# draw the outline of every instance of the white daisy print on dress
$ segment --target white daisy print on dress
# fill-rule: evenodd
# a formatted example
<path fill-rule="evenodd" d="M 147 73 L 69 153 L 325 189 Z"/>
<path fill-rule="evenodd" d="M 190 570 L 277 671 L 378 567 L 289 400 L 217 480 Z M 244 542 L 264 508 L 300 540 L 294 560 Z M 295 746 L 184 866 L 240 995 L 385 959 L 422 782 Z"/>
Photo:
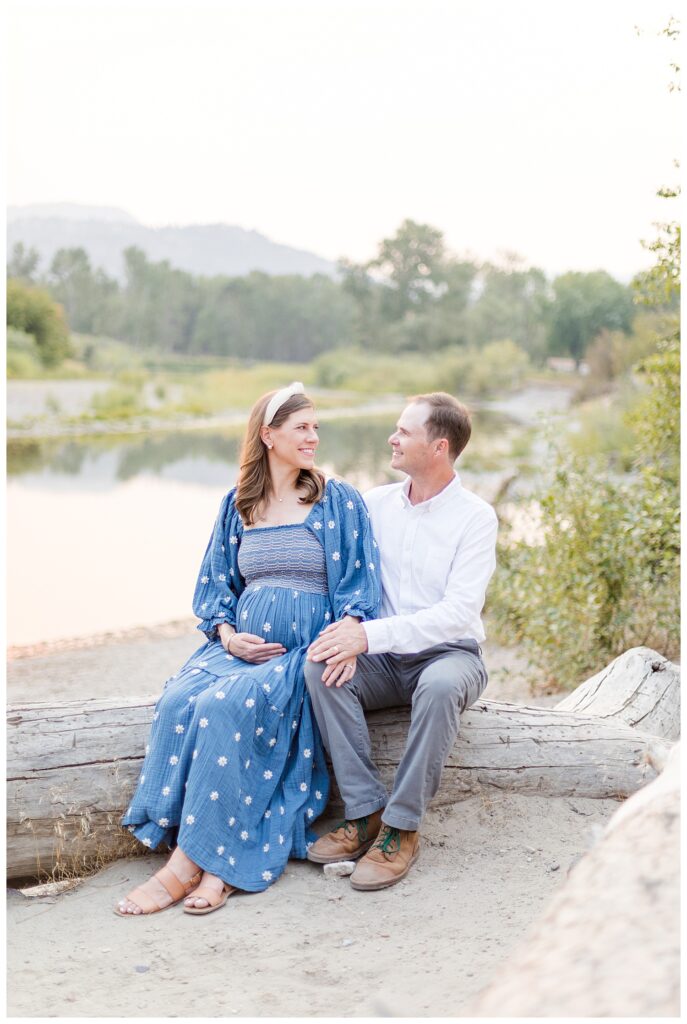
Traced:
<path fill-rule="evenodd" d="M 340 560 L 340 552 L 336 551 L 332 553 L 332 558 L 335 562 Z"/>
<path fill-rule="evenodd" d="M 241 738 L 241 733 L 237 731 L 234 735 L 234 738 L 236 742 L 239 742 Z"/>
<path fill-rule="evenodd" d="M 169 796 L 171 791 L 169 786 L 165 786 L 161 791 L 163 796 Z"/>
<path fill-rule="evenodd" d="M 160 827 L 167 827 L 169 824 L 169 820 L 165 817 L 161 818 L 160 818 L 158 823 Z"/>
<path fill-rule="evenodd" d="M 194 815 L 190 814 L 188 815 L 187 815 L 185 820 L 186 824 L 191 825 L 195 824 L 195 819 Z"/>
<path fill-rule="evenodd" d="M 329 522 L 328 520 L 328 526 L 330 529 L 334 529 L 335 527 L 335 522 L 334 520 L 330 520 Z"/>
<path fill-rule="evenodd" d="M 281 833 L 279 836 L 279 842 L 281 846 L 285 841 L 285 839 L 283 835 Z"/>
<path fill-rule="evenodd" d="M 229 860 L 230 867 L 231 866 L 235 866 L 235 858 L 232 856 L 230 856 L 228 860 Z"/>
<path fill-rule="evenodd" d="M 304 782 L 302 782 L 299 787 L 302 792 L 306 792 L 308 788 L 306 783 Z"/>
<path fill-rule="evenodd" d="M 221 700 L 225 699 L 225 695 L 226 696 L 224 691 L 220 690 L 215 695 L 216 700 Z"/>
<path fill-rule="evenodd" d="M 256 701 L 252 698 L 248 698 L 245 702 L 245 706 L 250 709 L 250 708 L 254 707 Z"/>
<path fill-rule="evenodd" d="M 192 754 L 192 759 L 196 759 L 198 755 L 198 751 L 195 748 Z"/>
<path fill-rule="evenodd" d="M 223 767 L 227 764 L 228 760 L 226 756 L 220 756 L 217 760 L 218 765 L 222 767 Z"/>
<path fill-rule="evenodd" d="M 203 575 L 201 579 L 201 583 L 204 585 L 209 583 L 209 578 L 207 575 Z"/>
<path fill-rule="evenodd" d="M 151 847 L 152 845 L 152 840 L 149 838 L 145 838 L 142 840 L 142 844 L 147 847 Z"/>
<path fill-rule="evenodd" d="M 269 622 L 265 622 L 263 626 L 263 632 L 268 633 L 271 631 L 271 625 Z"/>
<path fill-rule="evenodd" d="M 312 753 L 310 749 L 306 748 L 303 752 L 303 755 L 306 759 L 311 757 Z"/>
<path fill-rule="evenodd" d="M 265 770 L 263 774 L 263 779 L 268 780 L 272 779 L 273 775 L 272 771 L 270 770 Z"/>
<path fill-rule="evenodd" d="M 204 717 L 200 719 L 199 723 L 199 727 L 202 728 L 206 728 L 208 724 L 208 719 Z"/>
<path fill-rule="evenodd" d="M 269 843 L 265 843 L 263 846 L 263 852 L 265 853 L 269 852 L 270 846 L 270 844 Z"/>
<path fill-rule="evenodd" d="M 175 732 L 178 734 L 183 734 L 184 732 L 184 726 L 181 724 L 177 724 L 175 728 Z"/>
<path fill-rule="evenodd" d="M 169 759 L 169 764 L 174 765 L 178 764 L 179 760 L 178 756 L 176 755 L 172 755 Z"/>
<path fill-rule="evenodd" d="M 241 840 L 245 841 L 247 840 L 249 835 L 247 831 L 245 830 L 240 833 L 240 836 Z"/>
<path fill-rule="evenodd" d="M 354 506 L 352 501 L 350 499 L 348 502 L 347 500 L 346 506 L 349 510 L 353 510 Z"/>
<path fill-rule="evenodd" d="M 235 816 L 234 818 L 233 816 L 228 819 L 228 823 L 230 827 L 233 827 L 236 821 Z"/>
<path fill-rule="evenodd" d="M 314 811 L 312 808 L 308 808 L 307 811 L 307 816 L 310 820 L 314 815 Z"/>
<path fill-rule="evenodd" d="M 244 798 L 244 803 L 249 806 L 252 802 L 252 796 L 248 795 Z"/>
<path fill-rule="evenodd" d="M 264 732 L 264 728 L 261 726 L 255 730 L 255 734 L 256 736 L 260 736 Z"/>
<path fill-rule="evenodd" d="M 221 845 L 219 846 L 218 846 L 216 851 L 219 856 L 223 855 L 225 851 L 225 847 Z"/>
<path fill-rule="evenodd" d="M 284 670 L 284 666 L 282 665 L 278 665 L 274 667 L 274 672 L 278 673 L 282 673 Z"/>
<path fill-rule="evenodd" d="M 272 873 L 269 871 L 264 871 L 262 874 L 262 878 L 266 881 L 270 881 L 272 878 Z"/>
<path fill-rule="evenodd" d="M 219 793 L 216 791 L 212 791 L 210 794 L 210 800 L 215 801 L 219 798 Z"/>
<path fill-rule="evenodd" d="M 275 746 L 277 741 L 276 738 L 273 738 L 269 740 L 269 745 L 270 747 L 274 747 Z"/>
<path fill-rule="evenodd" d="M 271 816 L 271 809 L 270 811 L 269 809 L 265 811 L 264 816 L 265 819 L 269 819 Z"/>

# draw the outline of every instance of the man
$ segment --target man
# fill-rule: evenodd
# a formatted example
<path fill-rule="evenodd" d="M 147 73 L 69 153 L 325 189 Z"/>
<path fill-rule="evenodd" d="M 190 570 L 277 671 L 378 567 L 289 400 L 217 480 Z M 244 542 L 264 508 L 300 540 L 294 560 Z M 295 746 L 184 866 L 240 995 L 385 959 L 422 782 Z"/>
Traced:
<path fill-rule="evenodd" d="M 458 732 L 460 714 L 482 694 L 488 680 L 479 645 L 485 636 L 480 616 L 488 583 L 494 569 L 497 517 L 489 504 L 463 487 L 452 466 L 471 436 L 471 422 L 466 408 L 450 395 L 440 392 L 412 397 L 390 438 L 392 467 L 407 474 L 405 482 L 376 487 L 365 495 L 381 557 L 382 599 L 380 619 L 362 623 L 350 618 L 328 626 L 309 649 L 305 676 L 324 743 L 330 755 L 345 808 L 346 822 L 311 846 L 307 857 L 318 864 L 359 858 L 350 883 L 358 890 L 376 890 L 395 884 L 406 875 L 419 854 L 419 828 L 428 804 L 439 787 L 442 770 Z M 404 704 L 412 706 L 408 737 L 389 798 L 372 758 L 364 711 Z"/>

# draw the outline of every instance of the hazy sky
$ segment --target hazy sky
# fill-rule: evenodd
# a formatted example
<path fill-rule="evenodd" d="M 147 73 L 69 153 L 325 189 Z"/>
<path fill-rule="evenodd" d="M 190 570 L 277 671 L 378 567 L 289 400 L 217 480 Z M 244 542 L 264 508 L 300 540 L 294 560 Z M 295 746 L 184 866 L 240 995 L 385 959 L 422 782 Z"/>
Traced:
<path fill-rule="evenodd" d="M 678 97 L 667 90 L 676 46 L 655 35 L 679 6 L 672 0 L 356 0 L 234 0 L 175 3 L 167 0 L 48 2 L 16 1 L 10 6 L 8 51 L 8 201 L 13 204 L 62 201 L 119 206 L 149 225 L 223 222 L 257 229 L 273 239 L 333 258 L 367 259 L 406 216 L 441 228 L 452 250 L 486 259 L 511 249 L 550 272 L 603 267 L 624 278 L 649 262 L 638 243 L 667 212 L 654 197 L 657 187 L 675 180 L 672 161 L 678 154 Z"/>

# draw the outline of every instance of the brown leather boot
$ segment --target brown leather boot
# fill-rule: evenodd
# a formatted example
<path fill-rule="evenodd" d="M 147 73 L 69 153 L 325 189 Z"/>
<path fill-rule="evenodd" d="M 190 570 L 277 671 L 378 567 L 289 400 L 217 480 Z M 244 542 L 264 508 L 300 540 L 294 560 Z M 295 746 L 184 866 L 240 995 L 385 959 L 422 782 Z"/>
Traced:
<path fill-rule="evenodd" d="M 350 877 L 352 887 L 359 890 L 378 890 L 394 885 L 407 875 L 413 863 L 418 859 L 420 851 L 419 832 L 400 830 L 383 824 L 377 840 L 369 851 L 361 860 Z"/>
<path fill-rule="evenodd" d="M 314 863 L 323 864 L 333 863 L 344 860 L 354 860 L 362 856 L 373 844 L 381 826 L 382 809 L 367 816 L 352 820 L 346 819 L 333 830 L 320 838 L 307 850 L 307 858 Z"/>

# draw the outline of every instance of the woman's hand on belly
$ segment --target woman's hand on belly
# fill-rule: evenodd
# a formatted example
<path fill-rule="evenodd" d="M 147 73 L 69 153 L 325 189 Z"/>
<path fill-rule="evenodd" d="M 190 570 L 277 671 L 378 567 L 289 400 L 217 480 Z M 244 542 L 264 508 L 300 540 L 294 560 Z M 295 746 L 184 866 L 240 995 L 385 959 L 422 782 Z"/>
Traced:
<path fill-rule="evenodd" d="M 262 663 L 286 653 L 286 648 L 278 643 L 266 643 L 264 638 L 254 634 L 242 632 L 240 633 L 233 633 L 228 638 L 228 642 L 225 646 L 227 651 L 234 656 L 251 663 Z"/>

